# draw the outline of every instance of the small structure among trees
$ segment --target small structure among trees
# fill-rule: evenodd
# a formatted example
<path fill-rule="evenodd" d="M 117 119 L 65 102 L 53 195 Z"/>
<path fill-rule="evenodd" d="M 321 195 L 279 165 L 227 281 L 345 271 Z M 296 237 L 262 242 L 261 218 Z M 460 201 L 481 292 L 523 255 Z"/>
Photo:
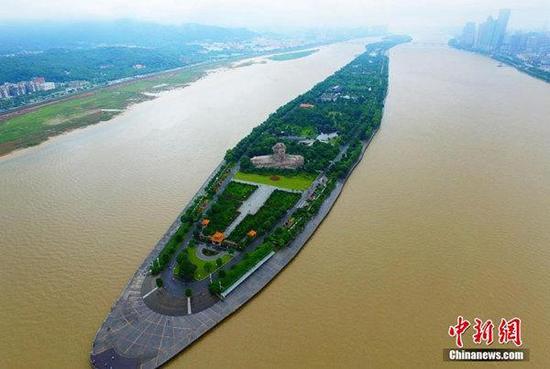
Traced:
<path fill-rule="evenodd" d="M 223 232 L 216 231 L 210 238 L 211 242 L 216 245 L 221 245 L 225 238 L 225 236 Z"/>

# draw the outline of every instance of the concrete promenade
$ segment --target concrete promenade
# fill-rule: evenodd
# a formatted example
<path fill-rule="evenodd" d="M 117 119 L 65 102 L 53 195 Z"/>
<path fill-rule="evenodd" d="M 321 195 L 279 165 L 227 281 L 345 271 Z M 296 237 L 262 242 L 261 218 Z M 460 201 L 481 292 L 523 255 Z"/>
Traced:
<path fill-rule="evenodd" d="M 92 366 L 96 368 L 129 369 L 152 369 L 161 366 L 237 310 L 260 291 L 296 256 L 324 219 L 338 198 L 347 179 L 337 182 L 336 187 L 322 205 L 317 215 L 308 223 L 303 231 L 293 240 L 289 246 L 279 251 L 274 255 L 224 299 L 201 311 L 190 315 L 173 316 L 160 314 L 150 309 L 144 302 L 142 295 L 142 285 L 147 273 L 147 268 L 165 243 L 179 226 L 179 218 L 170 228 L 130 281 L 120 297 L 113 306 L 111 311 L 96 335 L 93 345 L 91 355 Z M 362 157 L 372 138 L 364 146 L 360 157 L 350 172 L 349 176 Z"/>

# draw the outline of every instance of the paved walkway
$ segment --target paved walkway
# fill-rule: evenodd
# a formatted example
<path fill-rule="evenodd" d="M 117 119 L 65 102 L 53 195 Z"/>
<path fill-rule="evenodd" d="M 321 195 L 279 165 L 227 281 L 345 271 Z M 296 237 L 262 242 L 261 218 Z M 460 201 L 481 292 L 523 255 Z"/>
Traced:
<path fill-rule="evenodd" d="M 238 210 L 239 214 L 235 220 L 228 226 L 224 232 L 226 238 L 231 234 L 231 233 L 246 216 L 250 214 L 253 215 L 263 206 L 266 201 L 270 196 L 276 189 L 275 187 L 261 184 L 254 184 L 259 187 L 254 191 L 250 197 L 242 203 Z"/>
<path fill-rule="evenodd" d="M 288 192 L 297 193 L 301 193 L 304 191 L 299 190 L 295 190 L 281 187 L 264 184 L 262 184 L 255 182 L 238 179 L 234 179 L 233 177 L 233 181 L 235 182 L 253 185 L 256 186 L 262 186 L 271 187 L 274 189 Z"/>

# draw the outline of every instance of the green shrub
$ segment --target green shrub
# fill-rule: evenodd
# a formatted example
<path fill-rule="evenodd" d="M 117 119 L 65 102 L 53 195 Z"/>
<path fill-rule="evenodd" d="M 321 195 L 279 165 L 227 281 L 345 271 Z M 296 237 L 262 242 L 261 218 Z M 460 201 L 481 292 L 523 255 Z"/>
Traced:
<path fill-rule="evenodd" d="M 161 278 L 156 278 L 155 283 L 156 281 L 156 285 L 158 288 L 162 288 L 163 286 L 163 279 Z"/>
<path fill-rule="evenodd" d="M 268 243 L 263 243 L 250 253 L 249 257 L 243 259 L 232 267 L 228 272 L 220 273 L 224 270 L 220 270 L 219 277 L 210 285 L 209 290 L 213 293 L 220 293 L 229 287 L 256 265 L 260 261 L 268 255 L 273 249 L 272 245 Z"/>

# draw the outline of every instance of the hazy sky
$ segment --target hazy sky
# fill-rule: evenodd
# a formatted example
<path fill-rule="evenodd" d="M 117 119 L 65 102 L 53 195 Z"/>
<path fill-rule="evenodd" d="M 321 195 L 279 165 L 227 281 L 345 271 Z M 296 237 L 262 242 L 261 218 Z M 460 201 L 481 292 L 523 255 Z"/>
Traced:
<path fill-rule="evenodd" d="M 512 8 L 510 26 L 514 28 L 550 27 L 550 0 L 374 0 L 213 0 L 4 0 L 0 0 L 0 21 L 15 20 L 54 20 L 107 19 L 128 18 L 168 23 L 192 22 L 275 30 L 285 27 L 357 26 L 379 24 L 388 24 L 393 31 L 408 31 L 424 27 L 458 26 L 469 20 L 480 21 L 491 14 L 496 15 L 499 8 Z"/>

